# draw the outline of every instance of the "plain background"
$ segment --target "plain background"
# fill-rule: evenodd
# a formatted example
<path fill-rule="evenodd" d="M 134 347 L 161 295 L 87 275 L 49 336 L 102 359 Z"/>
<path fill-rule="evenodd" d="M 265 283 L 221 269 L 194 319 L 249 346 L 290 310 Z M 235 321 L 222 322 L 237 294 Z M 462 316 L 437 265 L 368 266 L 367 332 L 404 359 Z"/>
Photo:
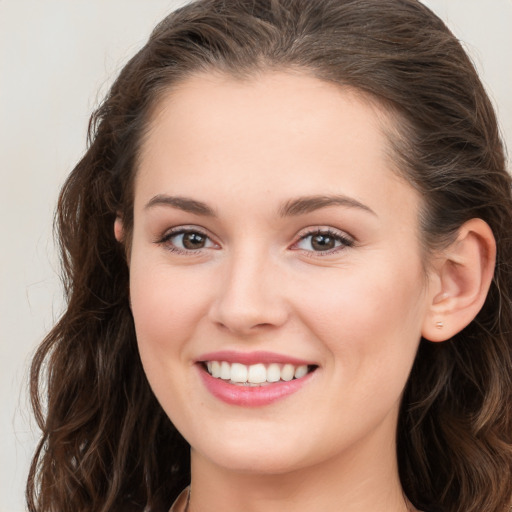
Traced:
<path fill-rule="evenodd" d="M 84 151 L 88 117 L 124 63 L 144 42 L 153 26 L 184 0 L 0 0 L 0 227 L 1 231 L 0 276 L 0 512 L 21 512 L 25 510 L 23 495 L 29 460 L 37 438 L 37 430 L 29 412 L 27 396 L 28 364 L 35 347 L 57 318 L 63 307 L 58 270 L 58 259 L 52 240 L 52 221 L 58 191 L 65 178 Z M 498 111 L 505 142 L 512 152 L 512 145 L 512 0 L 424 0 L 428 5 L 443 18 L 462 41 L 475 62 Z"/>

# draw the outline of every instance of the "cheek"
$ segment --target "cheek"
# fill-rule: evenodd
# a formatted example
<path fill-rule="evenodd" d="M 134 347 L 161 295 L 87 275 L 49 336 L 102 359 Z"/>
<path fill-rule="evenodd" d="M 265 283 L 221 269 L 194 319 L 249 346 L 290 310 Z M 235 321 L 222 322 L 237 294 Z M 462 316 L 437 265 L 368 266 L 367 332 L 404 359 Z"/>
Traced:
<path fill-rule="evenodd" d="M 420 338 L 423 315 L 422 269 L 420 265 L 407 265 L 380 259 L 378 265 L 365 265 L 363 270 L 359 268 L 336 269 L 334 277 L 330 271 L 323 280 L 316 280 L 307 293 L 302 291 L 301 315 L 303 320 L 323 343 L 333 356 L 333 364 L 341 366 L 347 371 L 356 373 L 367 369 L 369 380 L 380 371 L 393 373 L 401 366 L 407 375 L 414 358 Z"/>
<path fill-rule="evenodd" d="M 132 309 L 140 357 L 148 380 L 155 395 L 170 418 L 178 428 L 187 422 L 183 419 L 193 414 L 189 404 L 189 394 L 197 383 L 191 382 L 188 370 L 191 363 L 191 343 L 197 324 L 204 313 L 203 302 L 198 291 L 199 281 L 192 282 L 186 271 L 173 269 L 160 262 L 152 263 L 149 257 L 145 258 L 134 253 L 130 269 L 130 289 Z"/>
<path fill-rule="evenodd" d="M 152 353 L 157 357 L 162 356 L 170 350 L 174 352 L 179 351 L 190 336 L 199 319 L 205 313 L 204 298 L 199 292 L 198 279 L 190 279 L 190 272 L 171 269 L 168 265 L 162 264 L 153 265 L 146 259 L 133 258 L 130 273 L 130 290 L 132 309 L 141 356 Z"/>

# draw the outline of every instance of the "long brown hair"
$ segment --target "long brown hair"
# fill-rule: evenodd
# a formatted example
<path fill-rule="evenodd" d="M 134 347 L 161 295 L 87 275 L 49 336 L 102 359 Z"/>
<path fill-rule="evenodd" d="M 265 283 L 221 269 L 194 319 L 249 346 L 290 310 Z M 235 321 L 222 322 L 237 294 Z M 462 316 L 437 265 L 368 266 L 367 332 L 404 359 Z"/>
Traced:
<path fill-rule="evenodd" d="M 491 226 L 499 248 L 494 279 L 484 307 L 473 322 L 449 342 L 434 344 L 422 340 L 403 398 L 397 433 L 399 472 L 404 491 L 418 509 L 452 512 L 510 512 L 512 492 L 512 213 L 511 185 L 493 109 L 473 66 L 455 37 L 433 13 L 416 0 L 200 0 L 180 9 L 158 24 L 144 48 L 127 63 L 101 107 L 90 118 L 89 148 L 64 185 L 58 205 L 57 222 L 68 308 L 37 351 L 31 369 L 31 395 L 42 438 L 33 460 L 26 489 L 30 512 L 166 510 L 190 477 L 188 446 L 153 397 L 139 359 L 129 301 L 126 250 L 114 239 L 113 226 L 116 215 L 121 214 L 129 236 L 132 219 L 132 187 L 139 151 L 150 117 L 163 93 L 196 72 L 213 70 L 244 78 L 265 69 L 297 69 L 327 81 L 354 88 L 383 105 L 389 113 L 396 131 L 389 134 L 391 153 L 398 172 L 420 191 L 425 201 L 420 220 L 426 250 L 447 242 L 464 222 L 478 216 Z"/>

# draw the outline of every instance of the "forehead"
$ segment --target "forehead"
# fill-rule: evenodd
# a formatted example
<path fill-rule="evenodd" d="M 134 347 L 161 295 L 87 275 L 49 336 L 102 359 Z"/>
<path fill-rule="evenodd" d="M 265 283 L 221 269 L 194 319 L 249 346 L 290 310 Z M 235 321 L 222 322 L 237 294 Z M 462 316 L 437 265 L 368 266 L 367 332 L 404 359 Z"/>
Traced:
<path fill-rule="evenodd" d="M 286 135 L 296 127 L 296 132 L 307 122 L 309 130 L 315 126 L 328 130 L 333 121 L 337 124 L 336 114 L 342 109 L 351 116 L 353 122 L 359 124 L 358 120 L 376 129 L 371 132 L 382 136 L 388 128 L 393 128 L 395 124 L 394 114 L 375 98 L 364 92 L 348 86 L 343 86 L 319 79 L 314 76 L 294 70 L 280 72 L 268 71 L 243 77 L 236 77 L 220 72 L 198 73 L 178 82 L 160 95 L 152 111 L 148 125 L 150 130 L 165 124 L 169 127 L 169 115 L 178 116 L 182 130 L 198 121 L 205 129 L 216 128 L 215 124 L 229 120 L 243 124 L 245 131 L 238 132 L 242 136 L 251 134 L 247 131 L 249 121 L 255 130 L 263 125 L 266 132 L 270 128 L 276 133 L 282 127 Z M 348 119 L 339 119 L 344 122 Z M 250 118 L 246 117 L 249 112 Z"/>
<path fill-rule="evenodd" d="M 394 116 L 374 98 L 359 90 L 324 81 L 303 72 L 291 70 L 286 72 L 264 72 L 241 78 L 218 72 L 195 74 L 179 82 L 160 95 L 151 113 L 147 135 L 142 148 L 142 157 L 146 156 L 156 138 L 150 136 L 156 131 L 161 135 L 164 130 L 181 141 L 190 140 L 190 135 L 198 136 L 207 135 L 203 142 L 214 141 L 216 133 L 221 140 L 220 130 L 232 128 L 238 135 L 236 142 L 249 141 L 251 137 L 270 133 L 274 136 L 281 136 L 281 140 L 291 140 L 301 134 L 312 136 L 314 130 L 319 138 L 350 122 L 353 138 L 361 135 L 361 130 L 376 149 L 383 146 L 386 138 L 385 133 L 395 125 Z"/>
<path fill-rule="evenodd" d="M 220 74 L 198 74 L 182 82 L 164 95 L 155 108 L 141 152 L 135 190 L 136 197 L 174 192 L 173 187 L 186 196 L 202 195 L 201 200 L 233 199 L 235 194 L 246 195 L 248 186 L 269 198 L 283 201 L 287 197 L 317 193 L 338 193 L 378 203 L 386 194 L 395 200 L 405 189 L 410 196 L 412 188 L 393 172 L 386 129 L 393 121 L 383 108 L 357 91 L 320 80 L 312 76 L 292 72 L 268 73 L 242 80 Z"/>

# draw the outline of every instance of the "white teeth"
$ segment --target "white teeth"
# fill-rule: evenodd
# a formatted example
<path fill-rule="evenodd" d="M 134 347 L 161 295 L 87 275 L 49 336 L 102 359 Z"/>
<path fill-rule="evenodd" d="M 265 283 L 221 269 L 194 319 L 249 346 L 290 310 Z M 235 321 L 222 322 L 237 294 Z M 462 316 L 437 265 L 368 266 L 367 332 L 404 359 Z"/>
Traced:
<path fill-rule="evenodd" d="M 281 379 L 285 381 L 289 381 L 293 379 L 295 371 L 295 367 L 293 365 L 289 364 L 285 364 L 281 370 Z"/>
<path fill-rule="evenodd" d="M 221 374 L 221 367 L 219 362 L 217 361 L 212 361 L 211 368 L 211 373 L 213 377 L 220 378 Z"/>
<path fill-rule="evenodd" d="M 272 362 L 267 369 L 267 376 L 266 380 L 269 382 L 278 382 L 281 378 L 281 369 L 279 365 L 280 364 L 273 363 Z"/>
<path fill-rule="evenodd" d="M 257 364 L 249 366 L 248 375 L 247 381 L 251 383 L 264 383 L 267 379 L 267 372 L 265 366 L 262 364 Z"/>
<path fill-rule="evenodd" d="M 272 383 L 280 381 L 290 381 L 304 377 L 308 372 L 308 365 L 295 366 L 289 363 L 285 364 L 272 363 L 267 366 L 263 363 L 259 363 L 249 366 L 239 363 L 229 363 L 225 361 L 207 361 L 206 366 L 207 370 L 213 377 L 218 378 L 238 384 L 253 385 L 257 385 L 267 383 Z"/>
<path fill-rule="evenodd" d="M 297 378 L 301 378 L 305 376 L 308 372 L 308 370 L 307 365 L 301 365 L 303 366 L 298 366 L 295 370 L 294 377 Z"/>
<path fill-rule="evenodd" d="M 233 363 L 231 366 L 231 381 L 237 383 L 243 383 L 247 382 L 248 369 L 245 365 L 238 363 Z"/>
<path fill-rule="evenodd" d="M 231 371 L 230 364 L 224 361 L 221 364 L 220 377 L 221 379 L 230 380 L 231 378 Z"/>

